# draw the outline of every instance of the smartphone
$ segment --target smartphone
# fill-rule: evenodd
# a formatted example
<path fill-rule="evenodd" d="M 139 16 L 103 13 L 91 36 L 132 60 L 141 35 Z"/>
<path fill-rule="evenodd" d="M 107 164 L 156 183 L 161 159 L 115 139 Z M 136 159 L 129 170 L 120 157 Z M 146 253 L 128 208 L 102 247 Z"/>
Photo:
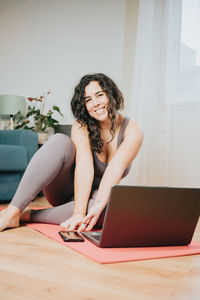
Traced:
<path fill-rule="evenodd" d="M 84 240 L 82 236 L 76 232 L 64 231 L 60 231 L 58 232 L 62 238 L 65 242 L 83 242 Z"/>

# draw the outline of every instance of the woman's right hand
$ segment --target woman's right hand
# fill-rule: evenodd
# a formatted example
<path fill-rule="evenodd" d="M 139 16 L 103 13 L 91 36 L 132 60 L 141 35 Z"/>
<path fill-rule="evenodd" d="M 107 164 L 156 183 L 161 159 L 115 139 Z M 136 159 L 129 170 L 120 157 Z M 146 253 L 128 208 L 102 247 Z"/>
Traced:
<path fill-rule="evenodd" d="M 84 215 L 82 214 L 75 214 L 73 215 L 68 219 L 62 223 L 60 225 L 61 229 L 67 231 L 77 231 L 82 222 L 82 221 L 84 217 Z"/>

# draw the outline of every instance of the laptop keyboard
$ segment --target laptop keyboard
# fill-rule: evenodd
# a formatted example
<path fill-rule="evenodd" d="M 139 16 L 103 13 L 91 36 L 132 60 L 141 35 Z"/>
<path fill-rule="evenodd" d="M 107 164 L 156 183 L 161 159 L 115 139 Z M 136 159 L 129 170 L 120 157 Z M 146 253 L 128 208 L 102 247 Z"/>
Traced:
<path fill-rule="evenodd" d="M 92 237 L 99 241 L 101 237 L 102 232 L 100 231 L 96 231 L 98 232 L 92 232 L 90 233 L 91 237 Z"/>

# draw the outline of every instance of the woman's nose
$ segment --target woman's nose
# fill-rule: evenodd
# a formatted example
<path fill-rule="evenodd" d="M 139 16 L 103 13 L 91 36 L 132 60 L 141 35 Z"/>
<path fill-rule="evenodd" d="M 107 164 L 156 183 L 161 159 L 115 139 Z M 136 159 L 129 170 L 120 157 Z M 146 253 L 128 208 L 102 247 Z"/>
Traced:
<path fill-rule="evenodd" d="M 98 97 L 94 97 L 93 100 L 93 106 L 97 106 L 99 103 L 98 99 L 96 98 Z"/>

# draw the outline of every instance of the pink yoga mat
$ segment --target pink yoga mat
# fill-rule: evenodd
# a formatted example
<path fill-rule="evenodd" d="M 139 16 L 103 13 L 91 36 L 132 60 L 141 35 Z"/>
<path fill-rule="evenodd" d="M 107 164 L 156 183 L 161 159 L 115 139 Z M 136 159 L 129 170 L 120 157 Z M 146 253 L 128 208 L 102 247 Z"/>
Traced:
<path fill-rule="evenodd" d="M 91 259 L 101 264 L 122 262 L 144 260 L 173 257 L 184 256 L 189 255 L 200 254 L 200 242 L 196 242 L 192 241 L 190 245 L 186 246 L 166 247 L 159 247 L 127 248 L 100 248 L 96 246 L 87 240 L 83 242 L 77 243 L 67 243 L 62 240 L 58 233 L 60 229 L 59 225 L 46 224 L 40 223 L 28 223 L 27 226 L 35 230 L 40 232 L 65 246 L 70 248 Z M 4 209 L 0 206 L 0 210 Z"/>
<path fill-rule="evenodd" d="M 102 264 L 122 262 L 143 260 L 174 257 L 189 255 L 200 254 L 200 242 L 193 242 L 187 246 L 154 247 L 132 248 L 99 248 L 89 241 L 85 239 L 85 242 L 74 243 L 64 242 L 59 235 L 58 232 L 61 228 L 57 225 L 46 224 L 36 223 L 28 223 L 27 226 L 42 233 L 65 246 L 66 246 L 95 261 Z"/>

